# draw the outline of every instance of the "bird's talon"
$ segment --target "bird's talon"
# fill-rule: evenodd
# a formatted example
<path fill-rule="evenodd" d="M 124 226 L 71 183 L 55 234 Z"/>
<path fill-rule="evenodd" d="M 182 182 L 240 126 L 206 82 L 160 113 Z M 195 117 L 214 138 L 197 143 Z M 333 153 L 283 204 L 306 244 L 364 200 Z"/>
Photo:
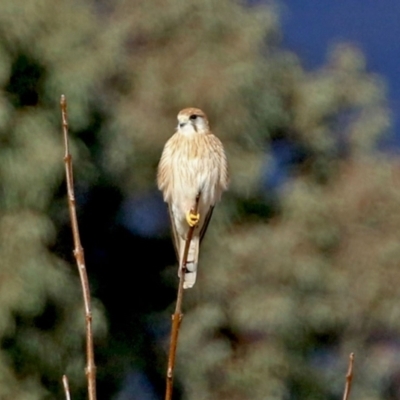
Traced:
<path fill-rule="evenodd" d="M 201 214 L 197 213 L 196 214 L 191 211 L 189 211 L 186 215 L 186 219 L 189 226 L 192 227 L 196 226 L 198 223 L 200 219 L 200 215 Z"/>

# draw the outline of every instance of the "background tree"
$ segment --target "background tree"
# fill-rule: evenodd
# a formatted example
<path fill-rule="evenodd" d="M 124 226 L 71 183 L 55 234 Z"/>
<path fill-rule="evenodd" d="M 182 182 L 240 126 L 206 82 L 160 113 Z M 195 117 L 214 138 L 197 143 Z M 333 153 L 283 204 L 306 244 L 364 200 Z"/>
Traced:
<path fill-rule="evenodd" d="M 69 2 L 57 4 L 50 1 L 31 1 L 21 2 L 5 1 L 0 4 L 0 134 L 1 138 L 0 157 L 1 194 L 0 203 L 0 271 L 1 279 L 0 302 L 1 378 L 0 397 L 4 399 L 44 399 L 62 395 L 60 380 L 62 373 L 67 373 L 74 389 L 84 388 L 84 323 L 80 290 L 73 263 L 70 268 L 63 259 L 73 261 L 62 165 L 63 150 L 58 103 L 59 95 L 65 90 L 71 101 L 71 123 L 75 130 L 82 131 L 89 126 L 91 118 L 89 104 L 98 81 L 110 65 L 97 47 L 101 42 L 99 24 L 91 8 L 83 2 Z M 95 172 L 86 154 L 78 163 L 78 180 L 90 182 Z M 105 335 L 107 325 L 99 302 L 94 306 L 94 322 L 96 334 L 99 339 Z M 61 257 L 58 238 L 63 224 L 68 228 L 68 240 L 64 242 L 66 257 Z M 84 144 L 76 140 L 73 152 L 85 154 Z"/>
<path fill-rule="evenodd" d="M 117 399 L 127 399 L 130 387 L 143 398 L 161 398 L 164 387 L 165 355 L 171 308 L 177 283 L 175 262 L 165 207 L 155 186 L 155 171 L 164 143 L 173 132 L 178 110 L 191 105 L 205 109 L 213 128 L 227 149 L 232 175 L 231 189 L 218 207 L 202 250 L 198 284 L 185 294 L 186 309 L 178 357 L 178 378 L 184 399 L 337 398 L 342 391 L 348 353 L 354 351 L 357 357 L 354 398 L 396 398 L 398 365 L 386 353 L 395 351 L 399 330 L 397 314 L 398 215 L 397 160 L 378 152 L 378 143 L 391 126 L 385 102 L 385 87 L 380 78 L 369 72 L 360 50 L 344 44 L 329 51 L 326 65 L 315 71 L 305 71 L 296 55 L 281 48 L 277 9 L 272 6 L 250 6 L 231 0 L 185 0 L 141 2 L 69 0 L 65 2 L 4 0 L 0 5 L 0 171 L 2 194 L 0 201 L 0 273 L 3 278 L 0 294 L 1 373 L 4 383 L 0 389 L 0 398 L 37 399 L 59 396 L 61 374 L 66 371 L 75 384 L 74 399 L 78 399 L 83 383 L 83 315 L 74 263 L 63 177 L 62 146 L 58 101 L 62 92 L 68 99 L 82 239 L 93 293 L 97 299 L 95 321 L 100 398 L 110 398 L 122 385 L 126 386 Z"/>

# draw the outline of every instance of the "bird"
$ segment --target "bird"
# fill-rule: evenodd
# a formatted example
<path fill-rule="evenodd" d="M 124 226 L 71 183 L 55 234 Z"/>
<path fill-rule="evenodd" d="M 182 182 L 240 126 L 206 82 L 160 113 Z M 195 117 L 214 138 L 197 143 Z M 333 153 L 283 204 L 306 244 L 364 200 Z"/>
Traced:
<path fill-rule="evenodd" d="M 180 111 L 177 116 L 178 124 L 175 132 L 167 141 L 162 152 L 157 172 L 157 187 L 162 191 L 164 200 L 168 205 L 169 212 L 172 229 L 172 236 L 179 264 L 178 276 L 180 277 L 183 270 L 183 256 L 187 235 L 190 228 L 194 228 L 191 242 L 189 248 L 184 276 L 183 289 L 192 288 L 196 281 L 200 244 L 205 234 L 215 206 L 220 199 L 223 192 L 227 190 L 229 182 L 228 164 L 226 154 L 222 143 L 219 138 L 211 132 L 209 122 L 205 113 L 197 108 L 190 107 Z"/>

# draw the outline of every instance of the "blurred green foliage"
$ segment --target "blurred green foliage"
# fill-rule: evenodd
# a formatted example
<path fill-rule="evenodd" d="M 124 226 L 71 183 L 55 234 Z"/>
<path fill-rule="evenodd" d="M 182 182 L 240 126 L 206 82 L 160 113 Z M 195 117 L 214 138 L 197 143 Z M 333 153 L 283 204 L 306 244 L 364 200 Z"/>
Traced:
<path fill-rule="evenodd" d="M 95 186 L 113 188 L 119 198 L 155 189 L 155 170 L 165 141 L 173 133 L 177 111 L 190 105 L 205 109 L 214 131 L 222 139 L 229 157 L 232 180 L 230 190 L 217 209 L 202 250 L 199 281 L 193 290 L 185 292 L 186 309 L 178 351 L 178 376 L 185 399 L 301 399 L 338 398 L 342 394 L 348 353 L 356 352 L 356 380 L 352 397 L 373 400 L 391 398 L 390 380 L 400 369 L 393 355 L 400 332 L 398 302 L 400 248 L 399 161 L 379 153 L 376 146 L 390 127 L 390 116 L 385 102 L 386 88 L 380 77 L 368 71 L 362 51 L 347 44 L 330 49 L 325 66 L 311 72 L 304 69 L 297 56 L 281 47 L 277 6 L 248 6 L 232 0 L 97 1 L 3 0 L 0 4 L 0 307 L 0 398 L 25 400 L 61 397 L 59 379 L 64 372 L 69 375 L 76 400 L 84 391 L 83 313 L 79 285 L 73 265 L 71 241 L 64 238 L 69 224 L 63 177 L 63 153 L 58 104 L 61 93 L 67 95 L 77 185 L 81 187 L 82 202 Z M 142 323 L 119 305 L 120 332 L 112 329 L 109 350 L 100 357 L 100 380 L 112 382 L 110 392 L 115 391 L 130 363 L 151 364 L 138 349 L 146 340 L 140 339 Z M 271 143 L 285 139 L 303 154 L 276 195 L 266 193 L 262 186 L 263 170 L 272 167 Z M 115 273 L 111 281 L 94 280 L 94 288 L 109 285 L 110 298 L 125 288 L 127 303 L 131 295 L 122 275 Z M 98 301 L 94 301 L 96 341 L 101 344 L 107 330 L 104 310 Z M 109 215 L 106 202 L 99 200 L 100 220 L 107 224 L 115 215 Z M 157 320 L 157 313 L 139 297 L 136 307 Z M 96 226 L 86 226 L 86 238 L 101 235 Z M 106 267 L 117 272 L 114 259 Z M 125 329 L 136 332 L 134 342 Z M 96 265 L 89 265 L 89 271 L 94 277 Z M 141 288 L 140 274 L 135 287 Z"/>

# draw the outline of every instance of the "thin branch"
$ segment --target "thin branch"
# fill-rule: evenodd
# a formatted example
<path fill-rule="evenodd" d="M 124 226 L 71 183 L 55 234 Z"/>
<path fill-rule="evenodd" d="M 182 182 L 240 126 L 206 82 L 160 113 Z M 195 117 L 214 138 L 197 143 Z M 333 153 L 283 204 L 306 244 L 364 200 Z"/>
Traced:
<path fill-rule="evenodd" d="M 183 287 L 185 273 L 190 244 L 194 232 L 195 226 L 189 228 L 185 244 L 182 260 L 182 264 L 178 289 L 175 311 L 172 317 L 171 335 L 169 351 L 167 372 L 166 381 L 166 389 L 165 400 L 172 400 L 173 382 L 173 378 L 178 338 L 181 322 L 183 318 L 182 310 L 183 292 L 184 292 Z M 196 198 L 195 208 L 191 211 L 195 214 L 197 214 L 200 195 L 199 193 Z"/>
<path fill-rule="evenodd" d="M 69 387 L 68 379 L 66 375 L 63 375 L 62 380 L 65 394 L 66 400 L 71 400 L 70 392 Z"/>
<path fill-rule="evenodd" d="M 88 390 L 89 400 L 96 400 L 96 368 L 94 360 L 92 321 L 90 290 L 86 269 L 83 248 L 81 244 L 75 202 L 75 198 L 73 180 L 72 157 L 69 151 L 68 131 L 67 102 L 65 96 L 62 94 L 60 102 L 62 118 L 62 125 L 64 138 L 65 152 L 64 158 L 67 184 L 68 201 L 74 244 L 74 255 L 77 263 L 83 294 L 86 324 L 86 346 L 87 360 L 86 373 L 88 385 Z"/>
<path fill-rule="evenodd" d="M 349 359 L 349 363 L 348 370 L 346 376 L 346 383 L 343 398 L 343 400 L 348 400 L 350 395 L 351 388 L 353 377 L 354 354 L 355 353 L 350 353 Z"/>

